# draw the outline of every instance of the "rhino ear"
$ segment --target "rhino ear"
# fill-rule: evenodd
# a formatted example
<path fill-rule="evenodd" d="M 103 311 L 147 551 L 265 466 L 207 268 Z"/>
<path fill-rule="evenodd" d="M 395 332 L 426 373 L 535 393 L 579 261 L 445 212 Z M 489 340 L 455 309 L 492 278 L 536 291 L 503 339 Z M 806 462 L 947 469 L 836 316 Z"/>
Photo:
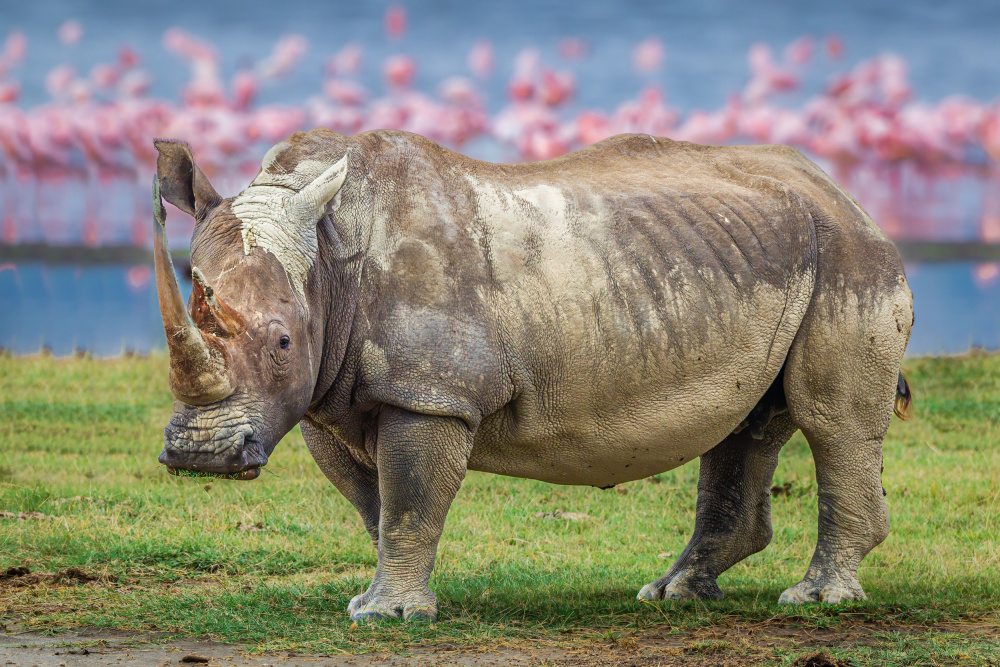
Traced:
<path fill-rule="evenodd" d="M 154 146 L 158 152 L 157 165 L 157 173 L 163 198 L 178 208 L 198 220 L 203 219 L 208 212 L 222 201 L 221 196 L 217 193 L 201 170 L 195 163 L 189 146 L 183 142 L 164 140 L 154 140 Z"/>
<path fill-rule="evenodd" d="M 350 154 L 346 153 L 338 162 L 327 169 L 290 199 L 288 203 L 292 216 L 299 225 L 307 227 L 316 225 L 319 219 L 323 217 L 329 210 L 330 206 L 336 207 L 336 198 L 347 176 Z"/>

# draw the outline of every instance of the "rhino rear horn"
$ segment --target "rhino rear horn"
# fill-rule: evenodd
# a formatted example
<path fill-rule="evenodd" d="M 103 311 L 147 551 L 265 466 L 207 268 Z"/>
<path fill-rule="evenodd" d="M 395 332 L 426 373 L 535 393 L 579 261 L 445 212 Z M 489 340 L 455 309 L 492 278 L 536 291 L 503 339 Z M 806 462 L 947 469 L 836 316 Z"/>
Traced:
<path fill-rule="evenodd" d="M 208 282 L 198 267 L 192 267 L 192 275 L 193 285 L 190 309 L 190 314 L 194 323 L 200 331 L 222 337 L 233 337 L 245 331 L 245 322 L 238 312 L 223 301 Z"/>
<path fill-rule="evenodd" d="M 210 210 L 221 202 L 222 198 L 212 186 L 205 175 L 195 163 L 189 146 L 183 142 L 166 140 L 154 140 L 154 146 L 158 152 L 157 163 L 157 173 L 163 198 L 178 208 L 198 220 L 202 220 Z"/>

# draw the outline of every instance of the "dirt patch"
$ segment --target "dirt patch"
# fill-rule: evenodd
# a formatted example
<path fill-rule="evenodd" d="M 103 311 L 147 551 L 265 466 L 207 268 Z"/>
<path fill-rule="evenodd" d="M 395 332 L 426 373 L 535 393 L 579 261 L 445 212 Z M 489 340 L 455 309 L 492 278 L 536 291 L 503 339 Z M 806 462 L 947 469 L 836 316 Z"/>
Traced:
<path fill-rule="evenodd" d="M 593 519 L 590 515 L 584 513 L 566 512 L 560 508 L 553 511 L 542 511 L 536 512 L 534 516 L 541 519 L 558 519 L 570 521 L 583 521 Z"/>
<path fill-rule="evenodd" d="M 211 641 L 181 639 L 121 633 L 89 632 L 52 637 L 27 633 L 0 634 L 0 666 L 62 664 L 68 667 L 163 667 L 182 665 L 226 665 L 232 667 L 325 667 L 391 665 L 498 667 L 514 664 L 529 667 L 576 667 L 584 665 L 603 667 L 749 667 L 775 664 L 777 648 L 797 656 L 792 664 L 802 667 L 850 667 L 852 663 L 834 658 L 822 649 L 833 646 L 848 647 L 877 643 L 877 633 L 900 632 L 911 634 L 933 633 L 941 631 L 979 633 L 1000 639 L 1000 628 L 984 625 L 926 627 L 865 624 L 834 630 L 794 627 L 769 622 L 735 626 L 714 626 L 687 633 L 675 633 L 668 627 L 632 636 L 618 637 L 584 646 L 562 648 L 548 642 L 499 648 L 495 645 L 461 646 L 445 643 L 434 646 L 410 646 L 405 654 L 311 655 L 286 651 L 249 655 L 239 647 Z"/>
<path fill-rule="evenodd" d="M 0 511 L 0 519 L 19 520 L 19 521 L 36 520 L 50 519 L 54 517 L 36 511 L 26 512 Z"/>
<path fill-rule="evenodd" d="M 29 588 L 45 584 L 52 585 L 75 585 L 83 583 L 96 582 L 106 583 L 115 580 L 107 575 L 90 573 L 78 567 L 71 567 L 53 573 L 47 572 L 31 572 L 28 566 L 15 566 L 7 569 L 4 573 L 0 574 L 0 590 L 7 588 Z"/>
<path fill-rule="evenodd" d="M 811 655 L 805 656 L 800 656 L 792 662 L 792 667 L 853 667 L 849 662 L 836 659 L 826 653 L 822 652 Z"/>

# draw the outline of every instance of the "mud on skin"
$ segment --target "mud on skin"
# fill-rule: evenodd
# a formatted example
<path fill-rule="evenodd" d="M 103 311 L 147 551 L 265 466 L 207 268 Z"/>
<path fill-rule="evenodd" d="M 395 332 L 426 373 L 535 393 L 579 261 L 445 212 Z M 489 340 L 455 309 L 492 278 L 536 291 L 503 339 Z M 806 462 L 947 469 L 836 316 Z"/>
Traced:
<path fill-rule="evenodd" d="M 468 469 L 563 483 L 605 487 L 655 474 L 702 456 L 695 535 L 673 567 L 638 593 L 645 600 L 721 597 L 717 576 L 770 541 L 770 480 L 781 447 L 795 430 L 803 430 L 814 455 L 819 492 L 819 540 L 804 579 L 781 595 L 781 603 L 838 602 L 865 597 L 856 575 L 860 560 L 886 536 L 889 520 L 880 484 L 881 447 L 897 397 L 908 400 L 898 368 L 912 327 L 912 299 L 896 249 L 859 206 L 816 166 L 792 148 L 700 146 L 647 135 L 622 135 L 548 162 L 508 165 L 472 161 L 414 134 L 380 130 L 349 137 L 318 129 L 293 135 L 267 152 L 255 181 L 233 200 L 219 197 L 184 144 L 160 140 L 156 189 L 196 221 L 191 257 L 199 276 L 188 306 L 182 303 L 162 231 L 165 215 L 154 192 L 157 282 L 171 357 L 171 385 L 177 401 L 163 450 L 175 469 L 197 469 L 208 458 L 229 474 L 260 468 L 284 434 L 301 420 L 307 445 L 324 473 L 359 511 L 379 556 L 374 581 L 347 609 L 353 620 L 437 618 L 437 597 L 427 586 L 447 512 Z"/>

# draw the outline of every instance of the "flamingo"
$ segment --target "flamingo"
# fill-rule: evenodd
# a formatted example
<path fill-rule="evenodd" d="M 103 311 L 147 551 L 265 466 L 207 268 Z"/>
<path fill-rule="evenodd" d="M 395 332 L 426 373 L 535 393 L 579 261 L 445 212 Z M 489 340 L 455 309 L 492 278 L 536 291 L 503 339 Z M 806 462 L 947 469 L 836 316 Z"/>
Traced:
<path fill-rule="evenodd" d="M 405 55 L 395 55 L 387 58 L 383 66 L 383 75 L 390 88 L 400 90 L 408 88 L 411 84 L 416 72 L 416 64 L 412 57 Z"/>
<path fill-rule="evenodd" d="M 557 47 L 558 52 L 561 57 L 567 60 L 577 60 L 581 59 L 587 55 L 588 49 L 587 43 L 584 39 L 577 37 L 565 37 L 560 40 Z"/>
<path fill-rule="evenodd" d="M 783 53 L 783 58 L 786 63 L 796 66 L 805 66 L 812 58 L 816 48 L 816 43 L 814 38 L 810 35 L 805 35 L 796 39 L 787 46 Z"/>
<path fill-rule="evenodd" d="M 351 42 L 342 47 L 337 53 L 326 60 L 325 65 L 326 74 L 330 76 L 338 75 L 345 76 L 353 76 L 359 72 L 363 61 L 363 50 L 357 43 Z"/>
<path fill-rule="evenodd" d="M 288 75 L 296 63 L 304 56 L 308 49 L 308 40 L 304 36 L 296 34 L 288 34 L 281 37 L 276 44 L 271 54 L 262 62 L 258 66 L 258 74 L 265 79 L 279 79 Z"/>
<path fill-rule="evenodd" d="M 467 65 L 469 70 L 476 76 L 481 79 L 485 79 L 489 77 L 493 69 L 493 45 L 487 40 L 479 40 L 474 44 L 467 57 Z"/>
<path fill-rule="evenodd" d="M 64 22 L 60 25 L 57 31 L 57 35 L 60 42 L 67 45 L 75 45 L 79 43 L 83 36 L 83 28 L 80 22 L 72 19 Z"/>
<path fill-rule="evenodd" d="M 390 5 L 386 11 L 384 19 L 384 27 L 385 33 L 390 39 L 397 40 L 401 39 L 405 33 L 407 28 L 407 14 L 405 8 L 400 5 Z"/>
<path fill-rule="evenodd" d="M 665 49 L 661 41 L 655 38 L 648 38 L 635 46 L 632 53 L 633 65 L 638 72 L 645 74 L 651 73 L 659 69 L 665 57 Z"/>

